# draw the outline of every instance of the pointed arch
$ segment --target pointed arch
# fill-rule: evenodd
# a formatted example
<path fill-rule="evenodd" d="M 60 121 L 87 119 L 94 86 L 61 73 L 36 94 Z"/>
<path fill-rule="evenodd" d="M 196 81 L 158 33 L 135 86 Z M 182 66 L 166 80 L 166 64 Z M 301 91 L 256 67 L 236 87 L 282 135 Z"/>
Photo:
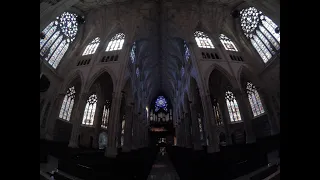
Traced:
<path fill-rule="evenodd" d="M 116 77 L 112 70 L 108 67 L 107 66 L 103 67 L 92 76 L 91 77 L 87 82 L 86 85 L 85 89 L 87 89 L 88 90 L 100 76 L 104 73 L 108 73 L 110 75 L 113 85 L 113 92 L 115 91 L 116 85 Z"/>
<path fill-rule="evenodd" d="M 76 70 L 76 71 L 72 73 L 65 79 L 64 84 L 61 88 L 60 90 L 61 93 L 65 93 L 71 85 L 81 85 L 76 87 L 77 91 L 80 92 L 84 86 L 84 78 L 83 74 L 80 70 Z"/>
<path fill-rule="evenodd" d="M 114 23 L 116 24 L 111 28 L 110 29 L 109 33 L 107 34 L 104 44 L 104 48 L 103 46 L 104 51 L 111 51 L 108 48 L 109 45 L 112 41 L 112 39 L 122 37 L 122 35 L 123 33 L 124 39 L 123 38 L 124 42 L 123 40 L 124 43 L 127 39 L 127 33 L 125 32 L 121 22 L 118 21 Z M 119 33 L 120 35 L 121 36 L 117 36 Z M 121 48 L 122 49 L 117 49 L 119 50 L 123 49 Z M 121 32 L 122 34 L 120 34 Z"/>
<path fill-rule="evenodd" d="M 254 117 L 265 114 L 265 108 L 263 103 L 259 92 L 260 90 L 255 86 L 259 86 L 259 82 L 261 82 L 257 80 L 256 76 L 253 75 L 250 70 L 246 67 L 241 66 L 241 69 L 239 69 L 240 87 L 242 90 L 242 91 L 247 93 L 248 99 L 251 107 L 252 113 Z"/>
<path fill-rule="evenodd" d="M 258 76 L 245 65 L 242 64 L 238 70 L 237 75 L 237 81 L 239 82 L 240 88 L 240 89 L 245 91 L 245 86 L 243 86 L 243 83 L 246 83 L 242 81 L 245 80 L 249 80 L 256 85 L 260 87 L 263 87 L 261 83 L 259 82 L 261 82 L 258 78 Z"/>
<path fill-rule="evenodd" d="M 211 73 L 215 70 L 219 71 L 223 76 L 224 74 L 224 77 L 226 77 L 232 87 L 237 87 L 236 79 L 224 68 L 219 65 L 215 63 L 211 64 L 213 65 L 210 65 L 205 74 L 206 84 L 208 88 L 210 84 L 209 85 Z"/>
<path fill-rule="evenodd" d="M 89 43 L 88 44 L 82 54 L 82 56 L 94 54 L 95 53 L 97 49 L 100 44 L 100 39 L 101 38 L 97 37 L 95 38 Z"/>

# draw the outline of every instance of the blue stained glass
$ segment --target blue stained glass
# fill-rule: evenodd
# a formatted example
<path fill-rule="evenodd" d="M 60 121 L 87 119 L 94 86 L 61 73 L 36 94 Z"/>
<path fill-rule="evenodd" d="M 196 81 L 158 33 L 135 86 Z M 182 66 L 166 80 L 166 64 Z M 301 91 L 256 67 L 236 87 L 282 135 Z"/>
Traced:
<path fill-rule="evenodd" d="M 135 51 L 136 47 L 135 43 L 134 43 L 131 49 L 130 56 L 132 64 L 133 63 L 135 62 Z"/>
<path fill-rule="evenodd" d="M 156 113 L 158 110 L 162 108 L 163 109 L 166 111 L 167 111 L 167 101 L 166 100 L 163 96 L 159 96 L 156 101 L 155 104 L 155 109 Z"/>
<path fill-rule="evenodd" d="M 186 44 L 186 42 L 184 42 L 185 44 L 184 43 L 185 53 L 185 57 L 186 61 L 188 61 L 190 57 L 190 53 L 189 49 Z"/>

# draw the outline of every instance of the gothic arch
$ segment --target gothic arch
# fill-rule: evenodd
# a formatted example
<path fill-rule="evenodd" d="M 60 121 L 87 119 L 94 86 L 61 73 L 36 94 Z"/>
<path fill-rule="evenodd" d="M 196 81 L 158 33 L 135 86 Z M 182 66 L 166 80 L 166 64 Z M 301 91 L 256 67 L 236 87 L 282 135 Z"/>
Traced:
<path fill-rule="evenodd" d="M 193 29 L 191 37 L 192 37 L 192 41 L 196 43 L 195 39 L 194 38 L 194 34 L 192 34 L 196 31 L 201 31 L 205 33 L 209 38 L 214 46 L 217 47 L 217 45 L 220 43 L 215 40 L 218 38 L 215 38 L 214 34 L 206 24 L 209 24 L 204 20 L 200 20 L 195 24 L 197 24 L 195 28 L 191 28 Z"/>
<path fill-rule="evenodd" d="M 214 70 L 216 70 L 220 72 L 224 77 L 226 77 L 232 87 L 237 87 L 237 83 L 235 77 L 232 76 L 226 69 L 215 63 L 212 63 L 214 64 L 210 65 L 205 74 L 205 80 L 207 83 L 207 87 L 210 87 L 210 81 L 209 83 L 210 77 L 211 75 Z"/>
<path fill-rule="evenodd" d="M 261 81 L 257 78 L 257 74 L 256 76 L 255 73 L 250 70 L 246 65 L 241 65 L 237 73 L 237 79 L 240 85 L 241 90 L 245 90 L 243 84 L 246 83 L 242 81 L 245 80 L 249 80 L 254 84 L 257 86 L 262 87 L 263 87 L 261 83 L 260 83 Z"/>
<path fill-rule="evenodd" d="M 113 92 L 115 91 L 116 85 L 116 81 L 117 83 L 116 77 L 112 70 L 108 67 L 106 66 L 104 67 L 103 67 L 97 72 L 93 75 L 91 76 L 90 80 L 87 81 L 86 85 L 85 90 L 91 87 L 98 78 L 104 73 L 108 73 L 110 75 L 113 85 Z"/>
<path fill-rule="evenodd" d="M 83 88 L 84 82 L 84 80 L 83 73 L 79 70 L 78 70 L 73 73 L 72 73 L 66 78 L 64 82 L 65 82 L 63 86 L 61 88 L 61 92 L 64 93 L 68 90 L 69 86 L 73 85 L 71 84 L 76 84 L 78 82 L 80 83 L 80 87 L 79 91 L 80 93 Z"/>

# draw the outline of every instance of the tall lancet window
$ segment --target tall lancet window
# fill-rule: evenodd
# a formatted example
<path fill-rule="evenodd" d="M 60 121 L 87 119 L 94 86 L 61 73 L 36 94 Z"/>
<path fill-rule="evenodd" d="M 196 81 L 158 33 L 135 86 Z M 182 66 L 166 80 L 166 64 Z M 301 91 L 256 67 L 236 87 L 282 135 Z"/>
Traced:
<path fill-rule="evenodd" d="M 92 94 L 88 99 L 85 107 L 83 118 L 82 124 L 87 125 L 93 125 L 94 119 L 97 103 L 97 98 L 96 94 Z"/>
<path fill-rule="evenodd" d="M 98 48 L 98 47 L 100 43 L 100 39 L 101 38 L 97 37 L 94 39 L 88 44 L 83 53 L 82 56 L 86 55 L 90 55 L 95 53 L 97 48 Z"/>
<path fill-rule="evenodd" d="M 263 107 L 262 104 L 260 97 L 256 88 L 251 82 L 247 82 L 246 88 L 249 100 L 254 117 L 255 117 L 264 113 L 265 112 Z"/>
<path fill-rule="evenodd" d="M 123 146 L 124 142 L 124 138 L 125 124 L 125 115 L 123 115 L 123 119 L 121 125 L 121 140 L 120 145 Z"/>
<path fill-rule="evenodd" d="M 134 42 L 131 49 L 130 54 L 130 58 L 132 63 L 134 63 L 136 58 L 136 43 Z"/>
<path fill-rule="evenodd" d="M 74 86 L 68 89 L 63 101 L 60 111 L 59 116 L 59 118 L 69 121 L 71 116 L 72 109 L 74 104 L 75 94 L 76 94 Z"/>
<path fill-rule="evenodd" d="M 280 29 L 271 19 L 266 16 L 262 14 L 262 12 L 253 7 L 249 7 L 249 8 L 241 10 L 240 14 L 241 20 L 241 26 L 244 33 L 247 38 L 249 38 L 253 46 L 261 57 L 265 63 L 269 61 L 272 56 L 276 54 L 276 51 L 280 50 Z"/>
<path fill-rule="evenodd" d="M 190 57 L 190 51 L 185 41 L 184 42 L 184 47 L 185 53 L 184 51 L 185 60 L 188 61 Z"/>
<path fill-rule="evenodd" d="M 117 34 L 113 37 L 112 38 L 108 44 L 107 49 L 106 47 L 106 51 L 110 51 L 121 50 L 123 46 L 125 38 L 125 34 L 123 33 L 119 33 Z"/>
<path fill-rule="evenodd" d="M 240 112 L 238 106 L 238 104 L 235 98 L 235 97 L 232 92 L 228 91 L 227 91 L 225 95 L 226 102 L 230 118 L 230 121 L 233 122 L 241 121 L 241 117 Z"/>
<path fill-rule="evenodd" d="M 111 103 L 109 100 L 106 100 L 106 102 L 103 108 L 102 124 L 101 125 L 102 128 L 106 128 L 107 129 L 109 117 L 110 117 Z"/>
<path fill-rule="evenodd" d="M 59 64 L 64 55 L 68 49 L 70 44 L 73 42 L 78 31 L 78 28 L 77 15 L 72 13 L 66 12 L 63 13 L 63 14 L 55 18 L 57 19 L 53 21 L 42 31 L 44 38 L 40 39 L 40 57 L 41 57 L 45 60 L 55 69 Z"/>
<path fill-rule="evenodd" d="M 213 45 L 211 40 L 204 32 L 200 31 L 195 31 L 194 34 L 195 39 L 199 48 L 213 48 L 211 49 L 216 48 Z"/>
<path fill-rule="evenodd" d="M 202 120 L 200 113 L 198 113 L 198 123 L 200 135 L 200 140 L 203 141 L 204 137 L 203 127 Z"/>
<path fill-rule="evenodd" d="M 220 108 L 220 106 L 218 102 L 214 102 L 213 108 L 215 117 L 216 119 L 216 124 L 218 125 L 222 125 L 223 123 L 222 117 L 221 114 L 222 114 Z"/>
<path fill-rule="evenodd" d="M 231 41 L 228 37 L 223 34 L 220 34 L 219 38 L 225 49 L 229 51 L 233 51 L 237 52 L 238 50 L 233 42 L 234 41 Z"/>

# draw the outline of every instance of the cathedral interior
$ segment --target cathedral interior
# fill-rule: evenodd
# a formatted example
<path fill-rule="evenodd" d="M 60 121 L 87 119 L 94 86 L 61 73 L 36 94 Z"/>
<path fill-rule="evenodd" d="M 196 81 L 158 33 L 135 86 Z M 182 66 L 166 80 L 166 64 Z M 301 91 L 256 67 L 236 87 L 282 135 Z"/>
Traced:
<path fill-rule="evenodd" d="M 73 179 L 86 180 L 119 179 L 156 180 L 160 179 L 173 180 L 189 179 L 193 180 L 212 179 L 225 180 L 242 179 L 259 180 L 280 179 L 280 0 L 83 0 L 40 0 L 40 179 L 69 180 Z"/>

